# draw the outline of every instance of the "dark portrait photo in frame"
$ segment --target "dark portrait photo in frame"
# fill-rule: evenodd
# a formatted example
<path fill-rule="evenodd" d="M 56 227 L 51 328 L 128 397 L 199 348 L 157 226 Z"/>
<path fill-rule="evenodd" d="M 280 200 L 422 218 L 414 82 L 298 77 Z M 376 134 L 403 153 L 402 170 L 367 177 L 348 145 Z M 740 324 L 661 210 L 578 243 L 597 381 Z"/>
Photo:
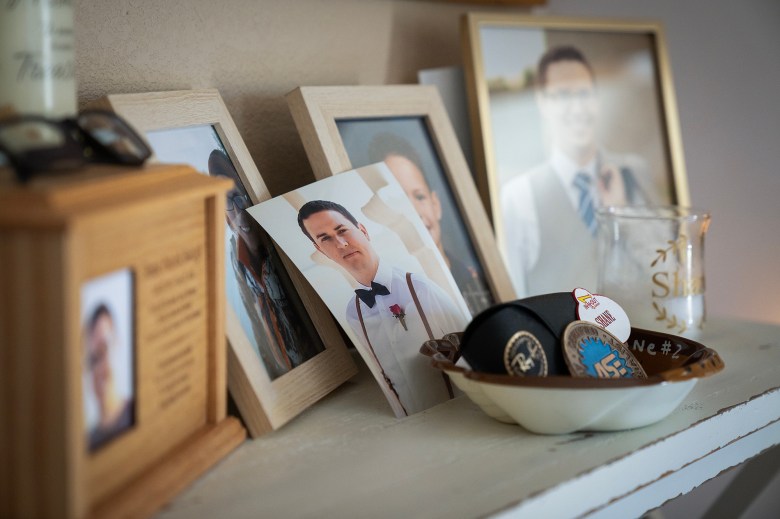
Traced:
<path fill-rule="evenodd" d="M 235 183 L 226 200 L 224 274 L 225 284 L 225 326 L 228 343 L 228 387 L 251 436 L 255 437 L 280 427 L 356 373 L 356 367 L 337 325 L 317 295 L 260 226 L 246 212 L 246 208 L 271 197 L 218 91 L 206 89 L 180 91 L 109 95 L 97 103 L 100 107 L 114 110 L 148 140 L 154 153 L 151 161 L 186 164 L 202 174 L 229 178 Z"/>
<path fill-rule="evenodd" d="M 466 77 L 473 117 L 478 187 L 491 214 L 498 241 L 518 296 L 570 290 L 577 286 L 596 287 L 596 209 L 606 206 L 687 204 L 689 200 L 671 76 L 661 27 L 653 23 L 617 22 L 471 13 L 465 19 Z"/>
<path fill-rule="evenodd" d="M 339 132 L 351 162 L 356 168 L 384 161 L 403 189 L 425 225 L 449 268 L 470 310 L 473 315 L 495 303 L 486 279 L 484 270 L 477 256 L 434 147 L 424 120 L 420 117 L 394 117 L 396 118 L 342 119 L 337 121 Z"/>
<path fill-rule="evenodd" d="M 146 132 L 146 136 L 159 161 L 170 163 L 187 163 L 200 172 L 232 179 L 235 185 L 227 194 L 226 211 L 226 295 L 255 351 L 260 357 L 272 381 L 294 369 L 324 350 L 324 346 L 302 304 L 274 246 L 267 234 L 245 211 L 252 203 L 247 191 L 219 136 L 213 126 L 197 126 Z"/>
<path fill-rule="evenodd" d="M 123 269 L 88 280 L 81 287 L 81 314 L 84 368 L 82 378 L 85 427 L 89 452 L 94 452 L 129 430 L 135 423 L 135 383 L 134 300 L 133 273 L 128 269 Z"/>
<path fill-rule="evenodd" d="M 477 191 L 470 171 L 437 89 L 428 85 L 394 85 L 386 86 L 301 87 L 287 94 L 288 103 L 316 178 L 321 179 L 353 169 L 384 161 L 401 184 L 445 259 L 473 315 L 498 302 L 515 299 L 515 294 L 505 267 L 499 255 L 492 228 Z"/>

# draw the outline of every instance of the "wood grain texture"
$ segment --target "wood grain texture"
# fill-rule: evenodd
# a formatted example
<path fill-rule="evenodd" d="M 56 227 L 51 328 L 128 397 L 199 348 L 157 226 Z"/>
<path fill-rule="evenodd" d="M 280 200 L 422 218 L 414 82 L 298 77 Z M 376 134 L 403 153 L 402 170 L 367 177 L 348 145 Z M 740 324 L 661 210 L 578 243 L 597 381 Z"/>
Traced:
<path fill-rule="evenodd" d="M 194 485 L 160 514 L 159 519 L 223 516 L 250 517 L 354 517 L 371 511 L 371 517 L 428 517 L 525 516 L 529 517 L 578 516 L 587 512 L 605 516 L 636 517 L 780 441 L 780 326 L 711 318 L 701 342 L 717 351 L 726 362 L 725 371 L 699 381 L 690 394 L 667 419 L 640 429 L 606 433 L 578 433 L 556 436 L 534 435 L 517 426 L 500 423 L 487 417 L 463 396 L 400 421 L 393 418 L 380 391 L 365 370 L 357 380 L 346 384 L 320 405 L 310 409 L 282 431 L 275 432 L 260 442 L 248 443 Z"/>
<path fill-rule="evenodd" d="M 208 401 L 206 406 L 207 412 L 206 419 L 208 424 L 218 424 L 227 416 L 227 399 L 224 394 L 224 389 L 228 387 L 227 376 L 227 347 L 225 339 L 225 279 L 222 274 L 225 270 L 225 255 L 220 251 L 224 240 L 224 226 L 222 222 L 226 202 L 224 197 L 218 196 L 205 200 L 205 219 L 207 223 L 205 235 L 205 244 L 206 264 L 214 266 L 206 274 L 206 285 L 210 290 L 205 313 L 207 324 L 206 336 L 209 347 L 207 354 L 207 378 L 209 385 L 207 389 Z"/>
<path fill-rule="evenodd" d="M 76 481 L 83 473 L 84 465 L 71 449 L 74 430 L 70 415 L 75 411 L 80 419 L 80 400 L 73 402 L 68 387 L 77 383 L 70 370 L 64 368 L 72 364 L 72 353 L 63 347 L 62 337 L 66 335 L 64 312 L 67 269 L 65 239 L 60 233 L 49 230 L 34 234 L 21 230 L 0 228 L 0 284 L 3 293 L 0 320 L 2 339 L 0 346 L 0 407 L 2 419 L 0 438 L 1 465 L 0 478 L 0 516 L 55 516 L 62 513 L 74 514 L 84 506 L 84 493 Z"/>
<path fill-rule="evenodd" d="M 90 515 L 90 519 L 109 519 L 119 517 L 149 517 L 175 495 L 185 488 L 244 441 L 247 434 L 236 418 L 228 417 L 218 423 L 204 428 L 196 435 L 160 460 L 152 470 L 128 484 L 106 502 L 98 504 Z"/>

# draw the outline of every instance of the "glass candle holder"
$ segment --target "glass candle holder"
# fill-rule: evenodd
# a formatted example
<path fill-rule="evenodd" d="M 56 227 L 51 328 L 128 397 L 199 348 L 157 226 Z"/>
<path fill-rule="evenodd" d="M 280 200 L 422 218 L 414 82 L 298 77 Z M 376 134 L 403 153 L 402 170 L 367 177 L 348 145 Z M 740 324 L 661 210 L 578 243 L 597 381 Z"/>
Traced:
<path fill-rule="evenodd" d="M 705 324 L 704 240 L 710 223 L 710 214 L 705 210 L 676 206 L 638 206 L 634 207 L 604 207 L 597 212 L 598 231 L 598 292 L 617 301 L 625 310 L 633 326 L 695 338 L 699 336 Z"/>

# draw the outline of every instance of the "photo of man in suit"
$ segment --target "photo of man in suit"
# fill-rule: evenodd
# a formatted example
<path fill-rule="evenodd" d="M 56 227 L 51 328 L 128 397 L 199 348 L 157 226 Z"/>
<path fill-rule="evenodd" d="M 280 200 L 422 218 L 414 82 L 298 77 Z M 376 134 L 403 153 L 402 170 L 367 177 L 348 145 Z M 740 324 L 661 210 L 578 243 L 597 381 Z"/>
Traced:
<path fill-rule="evenodd" d="M 600 107 L 596 78 L 590 63 L 579 49 L 573 46 L 564 45 L 548 48 L 539 61 L 536 73 L 536 101 L 549 142 L 549 155 L 546 161 L 506 183 L 501 190 L 502 236 L 509 271 L 519 296 L 529 296 L 549 292 L 568 291 L 577 286 L 596 287 L 596 209 L 603 206 L 654 203 L 639 181 L 647 177 L 646 164 L 637 156 L 612 154 L 599 143 L 597 135 Z"/>
<path fill-rule="evenodd" d="M 394 396 L 397 414 L 413 414 L 453 397 L 452 389 L 447 378 L 418 353 L 423 342 L 456 331 L 462 331 L 467 323 L 466 317 L 444 290 L 422 274 L 401 269 L 380 258 L 366 228 L 343 206 L 332 201 L 312 200 L 302 205 L 298 213 L 298 225 L 316 249 L 345 270 L 360 285 L 346 305 L 346 321 L 365 350 L 373 356 Z"/>
<path fill-rule="evenodd" d="M 451 193 L 444 193 L 440 196 L 426 176 L 426 172 L 421 157 L 410 143 L 395 133 L 383 132 L 376 135 L 368 146 L 368 156 L 371 162 L 385 162 L 411 202 L 434 241 L 458 286 L 472 314 L 475 315 L 495 303 L 482 268 L 478 261 L 461 216 L 454 208 Z M 447 219 L 455 231 L 445 235 L 443 231 L 443 219 Z"/>
<path fill-rule="evenodd" d="M 121 434 L 134 424 L 134 408 L 132 396 L 123 395 L 117 382 L 117 373 L 121 370 L 133 370 L 132 366 L 119 366 L 112 362 L 113 354 L 119 346 L 120 340 L 114 316 L 108 306 L 101 302 L 91 312 L 86 324 L 84 346 L 89 377 L 98 412 L 98 419 L 88 431 L 88 444 L 90 452 L 96 450 Z"/>
<path fill-rule="evenodd" d="M 135 381 L 136 375 L 135 344 L 134 277 L 131 268 L 122 268 L 84 281 L 80 287 L 80 315 L 83 362 L 81 375 L 82 379 L 83 416 L 88 449 L 90 453 L 101 449 L 131 430 L 137 421 Z"/>

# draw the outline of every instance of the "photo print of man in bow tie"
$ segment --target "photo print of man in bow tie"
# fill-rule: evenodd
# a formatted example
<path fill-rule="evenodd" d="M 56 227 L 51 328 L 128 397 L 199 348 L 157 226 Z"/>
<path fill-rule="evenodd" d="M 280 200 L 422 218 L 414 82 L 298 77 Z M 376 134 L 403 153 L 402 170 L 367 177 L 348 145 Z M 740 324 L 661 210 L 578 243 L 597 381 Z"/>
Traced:
<path fill-rule="evenodd" d="M 469 319 L 467 307 L 436 247 L 405 195 L 385 165 L 381 165 L 383 181 L 393 185 L 381 187 L 380 192 L 392 190 L 395 197 L 391 203 L 381 203 L 376 194 L 364 205 L 365 194 L 358 202 L 343 190 L 317 190 L 316 185 L 336 182 L 346 185 L 345 173 L 321 181 L 297 191 L 299 203 L 290 204 L 281 197 L 255 207 L 252 212 L 312 283 L 353 341 L 381 385 L 397 416 L 410 415 L 452 398 L 454 394 L 453 388 L 442 372 L 432 367 L 429 359 L 419 353 L 423 342 L 465 329 Z M 297 222 L 299 230 L 293 239 L 289 232 L 275 226 L 281 210 L 289 210 L 291 205 L 298 207 Z M 400 235 L 406 235 L 406 240 L 418 246 L 422 260 L 403 258 L 411 255 Z M 371 193 L 356 175 L 352 186 L 360 193 Z M 417 223 L 393 230 L 387 225 L 408 219 Z M 373 203 L 389 212 L 379 216 L 364 207 Z M 423 263 L 442 275 L 437 281 L 426 275 Z M 343 193 L 337 201 L 324 199 L 326 195 L 334 199 L 334 191 Z M 325 257 L 320 259 L 311 260 L 314 250 Z M 306 251 L 300 250 L 303 239 L 308 245 Z M 344 276 L 332 276 L 334 267 Z M 296 240 L 295 248 L 290 250 L 290 242 Z M 440 285 L 441 279 L 445 280 L 446 289 Z M 323 266 L 330 272 L 323 275 Z"/>

